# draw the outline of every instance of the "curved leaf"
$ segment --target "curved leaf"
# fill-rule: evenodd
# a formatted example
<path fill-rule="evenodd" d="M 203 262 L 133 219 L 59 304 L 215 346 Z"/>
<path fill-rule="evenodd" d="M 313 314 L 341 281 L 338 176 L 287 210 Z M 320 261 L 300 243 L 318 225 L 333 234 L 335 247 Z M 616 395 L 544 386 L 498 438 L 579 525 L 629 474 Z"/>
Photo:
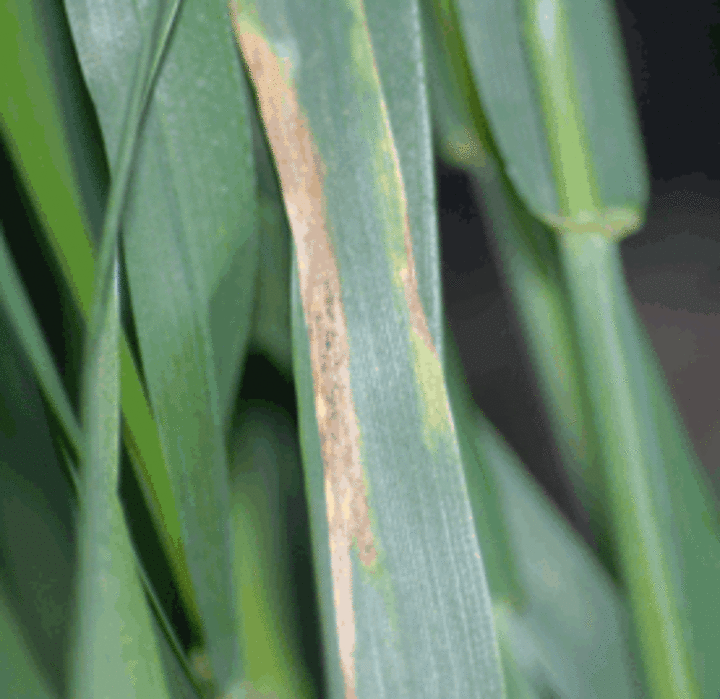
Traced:
<path fill-rule="evenodd" d="M 98 183 L 103 163 L 94 162 L 88 154 L 86 129 L 89 120 L 80 110 L 79 90 L 74 80 L 80 79 L 76 66 L 68 57 L 68 50 L 51 31 L 61 21 L 48 13 L 60 9 L 41 3 L 12 3 L 7 4 L 0 26 L 10 40 L 0 40 L 0 47 L 10 52 L 4 63 L 5 89 L 2 94 L 2 129 L 8 140 L 11 154 L 40 217 L 44 232 L 75 301 L 75 309 L 85 321 L 89 322 L 95 271 L 93 240 L 98 234 L 99 205 Z M 189 611 L 197 614 L 192 594 L 188 589 L 186 564 L 180 538 L 180 524 L 164 466 L 156 428 L 125 335 L 121 337 L 122 395 L 125 440 L 147 504 L 174 569 Z M 65 100 L 58 87 L 66 87 Z"/>
<path fill-rule="evenodd" d="M 255 184 L 244 81 L 224 8 L 189 3 L 182 11 L 149 111 L 128 209 L 124 218 L 126 263 L 148 394 L 158 426 L 163 453 L 179 515 L 188 566 L 208 642 L 215 677 L 222 688 L 240 677 L 239 656 L 232 586 L 227 460 L 224 430 L 249 334 L 257 259 L 257 238 L 253 235 Z M 113 174 L 120 124 L 118 117 L 127 96 L 139 40 L 149 25 L 150 7 L 138 7 L 125 0 L 87 3 L 67 0 L 68 12 L 87 83 L 96 106 Z"/>

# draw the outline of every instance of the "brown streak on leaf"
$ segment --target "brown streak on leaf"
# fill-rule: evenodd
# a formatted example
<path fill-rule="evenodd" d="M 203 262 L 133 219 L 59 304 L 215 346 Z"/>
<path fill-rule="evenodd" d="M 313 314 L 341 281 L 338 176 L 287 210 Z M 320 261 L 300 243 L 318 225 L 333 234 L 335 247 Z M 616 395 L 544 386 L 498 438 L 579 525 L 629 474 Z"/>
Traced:
<path fill-rule="evenodd" d="M 290 68 L 287 58 L 283 66 L 264 37 L 245 29 L 234 12 L 236 35 L 254 83 L 263 119 L 279 172 L 284 199 L 297 251 L 300 287 L 306 324 L 308 329 L 316 411 L 322 453 L 335 613 L 346 699 L 356 698 L 354 657 L 355 632 L 350 551 L 353 540 L 357 541 L 359 558 L 365 566 L 372 565 L 377 557 L 370 524 L 367 496 L 360 457 L 359 431 L 350 384 L 349 351 L 339 275 L 325 219 L 323 192 L 322 164 L 292 84 L 283 68 Z"/>
<path fill-rule="evenodd" d="M 407 266 L 401 270 L 400 275 L 403 282 L 405 298 L 407 303 L 412 328 L 435 358 L 439 360 L 439 356 L 429 329 L 419 293 L 408 210 L 408 204 L 400 162 L 384 97 L 381 102 L 381 110 L 396 179 L 399 184 L 400 201 L 402 206 L 404 243 L 407 262 Z M 376 75 L 379 76 L 379 71 L 374 59 L 373 66 Z"/>
<path fill-rule="evenodd" d="M 422 304 L 419 293 L 409 220 L 404 189 L 403 187 L 402 195 L 405 206 L 404 215 L 404 240 L 407 259 L 407 266 L 401 274 L 404 285 L 405 296 L 409 311 L 411 326 L 434 357 L 439 360 L 439 356 L 427 323 L 427 319 Z M 396 165 L 399 172 L 399 161 L 395 152 Z"/>

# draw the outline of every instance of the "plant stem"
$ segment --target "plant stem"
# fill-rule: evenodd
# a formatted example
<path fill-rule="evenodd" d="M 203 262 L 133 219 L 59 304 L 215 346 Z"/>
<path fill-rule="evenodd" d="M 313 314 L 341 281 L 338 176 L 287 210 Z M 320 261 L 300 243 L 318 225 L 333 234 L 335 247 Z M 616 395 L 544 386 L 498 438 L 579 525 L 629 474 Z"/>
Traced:
<path fill-rule="evenodd" d="M 622 269 L 619 246 L 601 234 L 577 234 L 562 231 L 559 235 L 560 254 L 566 274 L 593 412 L 602 457 L 605 464 L 609 503 L 624 581 L 627 586 L 637 626 L 649 682 L 656 697 L 700 697 L 685 644 L 678 593 L 682 586 L 673 557 L 673 525 L 671 515 L 660 508 L 667 485 L 664 481 L 662 438 L 653 419 L 653 402 L 657 399 L 656 390 L 643 366 L 649 347 L 633 307 Z"/>

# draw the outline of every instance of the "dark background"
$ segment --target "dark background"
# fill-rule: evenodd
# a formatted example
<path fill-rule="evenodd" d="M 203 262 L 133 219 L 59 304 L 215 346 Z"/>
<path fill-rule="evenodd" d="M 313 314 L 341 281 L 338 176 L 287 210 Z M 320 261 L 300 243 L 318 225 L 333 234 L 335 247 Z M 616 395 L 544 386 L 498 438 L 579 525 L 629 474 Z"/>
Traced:
<path fill-rule="evenodd" d="M 720 101 L 720 8 L 711 2 L 640 2 L 636 0 L 616 0 L 650 170 L 652 198 L 645 227 L 623 243 L 622 250 L 628 280 L 640 315 L 651 338 L 697 452 L 715 484 L 719 483 L 720 439 L 720 152 L 718 117 Z M 445 296 L 448 318 L 459 345 L 473 393 L 481 408 L 502 432 L 557 503 L 568 513 L 570 500 L 532 378 L 521 337 L 485 237 L 479 207 L 463 174 L 440 163 L 438 173 Z"/>

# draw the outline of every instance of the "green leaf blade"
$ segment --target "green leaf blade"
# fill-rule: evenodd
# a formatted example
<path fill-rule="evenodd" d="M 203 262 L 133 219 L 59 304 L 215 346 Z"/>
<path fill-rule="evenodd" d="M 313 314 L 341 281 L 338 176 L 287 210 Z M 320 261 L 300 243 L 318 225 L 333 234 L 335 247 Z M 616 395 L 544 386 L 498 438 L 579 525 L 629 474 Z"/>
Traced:
<path fill-rule="evenodd" d="M 80 425 L 56 367 L 49 347 L 19 273 L 15 265 L 6 240 L 4 228 L 0 222 L 0 298 L 4 305 L 28 356 L 29 356 L 48 400 L 57 414 L 76 453 L 80 453 L 82 440 Z"/>
<path fill-rule="evenodd" d="M 538 217 L 559 214 L 559 196 L 552 168 L 552 161 L 537 89 L 526 54 L 522 28 L 520 2 L 479 2 L 475 0 L 457 0 L 456 5 L 460 28 L 464 38 L 470 64 L 475 80 L 475 85 L 495 141 L 504 161 L 507 174 L 530 210 Z"/>
<path fill-rule="evenodd" d="M 519 0 L 509 3 L 479 2 L 472 0 L 457 0 L 458 13 L 479 95 L 508 174 L 528 208 L 537 217 L 554 226 L 571 225 L 580 229 L 592 224 L 618 239 L 636 230 L 642 221 L 649 194 L 647 170 L 627 77 L 626 65 L 611 4 L 604 0 L 571 3 L 560 0 Z"/>
<path fill-rule="evenodd" d="M 143 366 L 167 475 L 179 518 L 178 529 L 192 583 L 191 599 L 195 599 L 207 639 L 215 679 L 221 688 L 231 686 L 241 675 L 232 585 L 226 445 L 224 433 L 249 335 L 254 295 L 258 246 L 254 232 L 255 184 L 244 84 L 225 9 L 191 5 L 182 11 L 150 105 L 128 208 L 124 218 L 126 260 Z M 125 100 L 139 37 L 149 29 L 149 13 L 126 2 L 110 2 L 88 8 L 73 2 L 71 21 L 88 85 L 96 105 L 112 168 L 121 129 L 116 115 Z"/>
<path fill-rule="evenodd" d="M 465 696 L 481 689 L 489 696 L 503 696 L 503 683 L 483 567 L 438 352 L 420 288 L 423 282 L 434 296 L 440 291 L 415 265 L 415 244 L 437 246 L 433 220 L 413 230 L 403 160 L 393 133 L 393 102 L 387 98 L 379 46 L 371 32 L 373 10 L 358 3 L 331 9 L 304 5 L 243 7 L 235 21 L 238 40 L 250 69 L 279 171 L 294 238 L 296 258 L 293 299 L 293 336 L 303 452 L 320 584 L 331 696 Z M 408 21 L 419 36 L 417 7 L 401 2 L 392 14 L 392 22 Z M 421 91 L 415 92 L 415 109 L 428 109 Z M 418 60 L 418 44 L 409 40 L 405 49 Z M 387 32 L 401 35 L 397 23 Z"/>
<path fill-rule="evenodd" d="M 57 46 L 58 40 L 68 38 L 57 29 L 66 19 L 57 16 L 60 8 L 40 2 L 7 5 L 15 17 L 2 16 L 1 28 L 10 32 L 10 39 L 0 43 L 8 51 L 6 65 L 15 69 L 4 72 L 7 90 L 3 94 L 7 99 L 2 104 L 2 129 L 8 140 L 12 157 L 40 218 L 43 231 L 75 301 L 75 309 L 87 324 L 90 317 L 96 265 L 90 223 L 100 217 L 90 215 L 100 208 L 100 182 L 104 176 L 103 164 L 92 158 L 87 148 L 88 116 L 81 111 L 80 90 L 76 81 L 80 77 L 65 45 Z M 190 613 L 194 611 L 193 597 L 184 583 L 187 578 L 178 517 L 162 461 L 157 431 L 125 338 L 121 339 L 122 387 L 125 438 L 147 502 L 162 541 L 173 566 Z M 91 229 L 96 235 L 99 224 Z"/>
<path fill-rule="evenodd" d="M 46 677 L 38 666 L 29 649 L 24 641 L 22 629 L 18 623 L 8 602 L 6 592 L 0 584 L 0 637 L 2 641 L 2 653 L 0 653 L 0 679 L 5 687 L 7 692 L 18 699 L 51 699 L 59 696 L 51 687 Z"/>
<path fill-rule="evenodd" d="M 150 612 L 138 577 L 127 528 L 117 494 L 119 458 L 120 389 L 118 345 L 119 331 L 119 294 L 116 268 L 109 300 L 99 312 L 91 331 L 90 351 L 83 392 L 83 421 L 85 432 L 82 466 L 80 499 L 77 632 L 71 677 L 71 695 L 83 699 L 93 697 L 168 696 L 157 644 L 151 624 Z"/>

